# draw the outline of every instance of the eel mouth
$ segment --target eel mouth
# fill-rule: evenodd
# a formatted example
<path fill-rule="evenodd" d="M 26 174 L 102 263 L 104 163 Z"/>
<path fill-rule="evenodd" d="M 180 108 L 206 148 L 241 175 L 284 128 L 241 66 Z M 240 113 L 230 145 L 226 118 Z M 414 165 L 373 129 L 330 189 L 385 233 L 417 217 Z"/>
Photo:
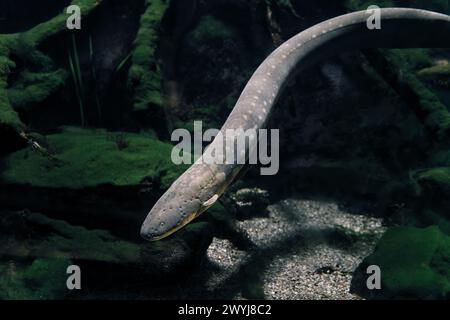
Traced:
<path fill-rule="evenodd" d="M 217 200 L 219 196 L 218 194 L 214 194 L 214 196 L 210 200 L 210 204 L 207 200 L 197 211 L 193 212 L 185 217 L 180 223 L 166 231 L 156 234 L 150 231 L 152 229 L 146 227 L 143 225 L 141 229 L 141 236 L 145 239 L 149 241 L 156 241 L 161 240 L 168 237 L 188 224 L 198 217 L 204 212 L 212 206 Z"/>
<path fill-rule="evenodd" d="M 179 224 L 163 233 L 155 235 L 148 231 L 148 229 L 143 226 L 141 230 L 141 236 L 145 239 L 152 242 L 161 240 L 168 237 L 188 224 L 196 218 L 201 214 L 201 210 L 200 212 L 194 212 L 190 214 Z"/>

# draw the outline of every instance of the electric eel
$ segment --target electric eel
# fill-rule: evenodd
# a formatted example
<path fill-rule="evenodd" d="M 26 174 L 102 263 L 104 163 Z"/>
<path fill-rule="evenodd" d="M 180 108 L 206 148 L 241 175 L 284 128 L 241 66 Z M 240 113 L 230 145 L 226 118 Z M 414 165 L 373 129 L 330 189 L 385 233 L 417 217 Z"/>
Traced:
<path fill-rule="evenodd" d="M 235 106 L 220 131 L 224 134 L 227 129 L 257 129 L 264 128 L 273 108 L 290 78 L 307 68 L 327 58 L 344 51 L 367 48 L 450 48 L 450 16 L 424 10 L 405 8 L 384 8 L 379 11 L 381 24 L 379 29 L 368 28 L 368 20 L 374 13 L 370 11 L 361 11 L 342 15 L 318 24 L 298 34 L 285 42 L 266 58 L 254 73 L 241 94 Z M 206 164 L 202 159 L 209 148 L 219 147 L 223 141 L 217 136 L 198 160 L 175 181 L 156 203 L 147 216 L 141 228 L 141 236 L 152 241 L 167 237 L 190 222 L 214 204 L 236 177 L 243 165 L 229 159 L 223 164 Z M 247 154 L 252 147 L 252 142 L 245 146 Z"/>

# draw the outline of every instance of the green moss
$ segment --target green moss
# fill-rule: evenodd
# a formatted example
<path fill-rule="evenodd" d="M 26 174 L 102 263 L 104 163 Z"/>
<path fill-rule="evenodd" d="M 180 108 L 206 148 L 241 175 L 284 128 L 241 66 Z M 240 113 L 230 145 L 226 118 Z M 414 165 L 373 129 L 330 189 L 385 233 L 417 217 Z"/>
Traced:
<path fill-rule="evenodd" d="M 68 15 L 64 9 L 64 12 L 49 20 L 36 26 L 33 28 L 19 35 L 27 42 L 34 46 L 38 44 L 48 38 L 57 34 L 62 31 L 67 30 L 66 22 L 67 22 Z M 72 0 L 71 5 L 78 5 L 82 14 L 82 18 L 87 16 L 90 12 L 101 4 L 103 0 Z"/>
<path fill-rule="evenodd" d="M 161 21 L 170 4 L 170 0 L 146 0 L 146 7 L 145 11 L 141 17 L 140 26 L 134 44 L 134 51 L 131 58 L 132 62 L 129 72 L 129 81 L 133 91 L 134 103 L 134 110 L 145 110 L 152 106 L 157 106 L 161 107 L 163 103 L 161 83 L 162 79 L 161 72 L 157 61 L 156 52 L 158 44 L 158 38 Z"/>
<path fill-rule="evenodd" d="M 408 227 L 397 227 L 389 229 L 384 235 L 378 244 L 373 254 L 365 259 L 364 265 L 378 265 L 381 270 L 382 289 L 385 296 L 425 298 L 425 299 L 438 298 L 448 298 L 450 294 L 450 238 L 442 233 L 436 226 L 423 229 Z"/>
<path fill-rule="evenodd" d="M 209 227 L 208 223 L 206 222 L 196 222 L 194 223 L 188 224 L 186 227 L 186 231 L 189 232 L 194 232 L 194 233 L 198 232 L 202 232 L 205 228 Z"/>
<path fill-rule="evenodd" d="M 198 24 L 195 28 L 189 35 L 189 40 L 194 46 L 198 47 L 204 43 L 208 43 L 212 41 L 223 41 L 235 37 L 234 32 L 230 27 L 212 16 L 205 16 L 201 18 Z"/>
<path fill-rule="evenodd" d="M 172 146 L 159 141 L 139 134 L 120 133 L 110 133 L 103 130 L 85 130 L 65 127 L 64 132 L 47 136 L 48 143 L 54 151 L 53 157 L 49 157 L 35 151 L 31 147 L 17 152 L 9 156 L 5 160 L 6 167 L 1 176 L 6 183 L 27 184 L 39 187 L 70 188 L 74 189 L 105 184 L 110 184 L 119 186 L 136 185 L 146 178 L 161 182 L 162 188 L 167 188 L 186 168 L 186 166 L 175 166 L 170 160 Z"/>
<path fill-rule="evenodd" d="M 434 225 L 438 226 L 441 231 L 447 235 L 450 235 L 450 220 L 446 216 L 432 210 L 428 209 L 426 209 L 421 215 L 421 220 L 425 222 L 423 223 L 426 225 Z M 448 216 L 448 212 L 444 212 L 447 214 Z"/>
<path fill-rule="evenodd" d="M 235 226 L 235 221 L 233 218 L 225 208 L 220 203 L 216 203 L 216 204 L 209 209 L 208 208 L 207 215 L 213 220 L 217 223 L 223 225 L 227 225 L 232 228 L 236 227 Z"/>
<path fill-rule="evenodd" d="M 435 92 L 428 88 L 417 78 L 416 73 L 420 76 L 425 76 L 431 72 L 442 72 L 444 68 L 435 68 L 431 69 L 432 63 L 429 49 L 395 49 L 381 51 L 386 58 L 389 64 L 389 69 L 395 70 L 402 75 L 401 80 L 403 86 L 409 89 L 417 95 L 418 105 L 418 109 L 415 114 L 420 114 L 427 129 L 437 136 L 440 141 L 445 140 L 449 137 L 450 131 L 450 114 L 447 107 L 442 103 Z M 426 9 L 439 12 L 450 13 L 450 9 L 448 1 L 444 0 L 437 0 L 433 1 L 423 0 L 406 1 L 398 0 L 380 0 L 376 1 L 354 0 L 343 0 L 343 5 L 350 11 L 363 10 L 367 9 L 370 5 L 377 5 L 381 7 L 410 7 Z"/>
<path fill-rule="evenodd" d="M 23 216 L 12 213 L 2 212 L 0 215 L 1 228 L 2 233 L 0 239 L 9 245 L 0 248 L 0 255 L 14 257 L 23 259 L 31 257 L 54 258 L 114 263 L 119 264 L 136 263 L 140 262 L 141 252 L 145 247 L 140 247 L 139 245 L 116 238 L 107 231 L 101 230 L 89 230 L 83 227 L 71 225 L 64 221 L 51 219 L 41 214 L 35 213 L 28 213 Z M 26 227 L 35 230 L 25 239 L 20 239 L 20 235 L 27 232 Z M 5 226 L 9 226 L 15 229 L 14 233 Z"/>
<path fill-rule="evenodd" d="M 422 187 L 432 190 L 434 192 L 439 192 L 439 194 L 446 196 L 450 196 L 450 167 L 438 167 L 427 170 L 424 170 L 417 173 L 416 178 Z"/>
<path fill-rule="evenodd" d="M 181 233 L 182 237 L 172 237 L 166 241 L 155 242 L 137 243 L 122 239 L 105 230 L 90 229 L 80 226 L 74 226 L 65 221 L 52 219 L 39 213 L 21 212 L 0 212 L 0 242 L 8 245 L 0 246 L 0 258 L 6 257 L 19 261 L 25 261 L 35 257 L 50 259 L 63 259 L 83 262 L 102 263 L 118 266 L 127 266 L 135 269 L 148 268 L 149 273 L 166 270 L 169 265 L 161 265 L 159 258 L 163 257 L 169 258 L 174 247 L 187 244 L 186 239 L 190 238 L 194 243 L 204 236 L 205 230 L 210 226 L 204 222 L 198 222 L 190 225 Z M 175 262 L 180 257 L 173 257 Z"/>
<path fill-rule="evenodd" d="M 440 65 L 436 65 L 428 68 L 425 68 L 419 71 L 418 75 L 425 77 L 449 77 L 450 75 L 450 64 L 444 64 Z"/>
<path fill-rule="evenodd" d="M 67 74 L 64 70 L 58 70 L 53 72 L 41 73 L 23 72 L 13 87 L 8 90 L 9 99 L 14 108 L 18 108 L 26 106 L 32 103 L 37 103 L 44 100 L 64 84 Z"/>
<path fill-rule="evenodd" d="M 450 129 L 450 114 L 446 106 L 440 100 L 437 95 L 420 81 L 416 75 L 417 70 L 431 65 L 431 60 L 426 49 L 411 49 L 405 50 L 394 49 L 390 50 L 384 50 L 383 52 L 392 69 L 402 73 L 402 85 L 408 87 L 417 97 L 419 110 L 415 111 L 423 118 L 423 122 L 430 132 L 436 134 L 439 140 L 444 140 L 449 137 Z"/>
<path fill-rule="evenodd" d="M 11 54 L 18 55 L 26 61 L 41 66 L 46 73 L 52 64 L 51 59 L 37 49 L 38 45 L 46 39 L 62 31 L 67 30 L 66 23 L 68 16 L 65 11 L 46 22 L 42 23 L 27 31 L 22 33 L 9 35 L 0 35 L 0 124 L 11 127 L 18 132 L 21 132 L 25 126 L 14 109 L 15 105 L 21 106 L 28 102 L 45 98 L 62 80 L 62 71 L 58 71 L 51 73 L 31 76 L 35 80 L 30 83 L 25 81 L 17 87 L 18 90 L 22 89 L 21 86 L 30 85 L 21 92 L 23 98 L 13 90 L 7 93 L 7 81 L 10 70 L 16 65 L 9 58 Z M 80 6 L 82 15 L 86 16 L 102 2 L 102 0 L 74 0 L 70 3 Z M 25 77 L 30 77 L 28 73 Z"/>
<path fill-rule="evenodd" d="M 430 56 L 430 50 L 422 48 L 414 48 L 410 49 L 394 49 L 388 50 L 387 57 L 389 61 L 394 63 L 397 67 L 407 71 L 418 70 L 418 69 L 428 67 L 432 65 L 432 60 Z"/>
<path fill-rule="evenodd" d="M 234 214 L 230 212 L 220 203 L 216 203 L 205 213 L 202 218 L 208 221 L 214 230 L 214 234 L 217 236 L 235 240 L 239 237 L 239 233 L 237 227 L 236 218 Z"/>
<path fill-rule="evenodd" d="M 450 84 L 450 64 L 441 64 L 430 67 L 420 70 L 417 74 L 423 80 L 432 84 L 446 88 L 448 88 Z"/>
<path fill-rule="evenodd" d="M 38 214 L 34 214 L 29 218 L 35 223 L 41 225 L 47 225 L 58 232 L 46 239 L 41 245 L 43 252 L 36 253 L 37 256 L 56 255 L 61 255 L 67 252 L 70 258 L 77 259 L 100 261 L 106 261 L 112 263 L 116 263 L 135 262 L 139 260 L 140 254 L 140 249 L 138 245 L 123 241 L 112 236 L 109 232 L 102 230 L 88 230 L 83 227 L 72 226 L 63 221 L 50 219 L 45 216 Z M 43 251 L 47 249 L 47 253 Z"/>
<path fill-rule="evenodd" d="M 202 257 L 212 240 L 212 235 L 207 224 L 203 222 L 193 224 L 176 235 L 164 241 L 139 243 L 121 239 L 105 230 L 91 230 L 84 227 L 72 225 L 64 221 L 51 219 L 41 214 L 23 211 L 19 212 L 0 212 L 0 283 L 0 299 L 61 299 L 69 292 L 65 286 L 67 277 L 66 268 L 73 264 L 79 265 L 85 273 L 82 282 L 83 288 L 89 288 L 95 291 L 98 285 L 109 286 L 111 290 L 116 290 L 119 283 L 129 285 L 134 281 L 151 283 L 162 276 L 178 274 L 184 270 L 188 273 L 194 259 Z M 113 279 L 118 280 L 111 283 L 105 283 L 104 279 Z M 101 269 L 104 277 L 98 278 L 96 274 Z"/>
<path fill-rule="evenodd" d="M 7 90 L 7 81 L 10 70 L 15 66 L 14 62 L 9 59 L 10 49 L 9 49 L 11 38 L 0 34 L 0 125 L 4 126 L 8 126 L 13 128 L 18 131 L 22 129 L 24 126 L 20 120 L 18 115 L 12 107 L 9 100 Z"/>
<path fill-rule="evenodd" d="M 17 264 L 12 261 L 0 264 L 0 299 L 11 300 L 31 300 L 54 299 L 62 299 L 68 292 L 66 285 L 66 281 L 67 277 L 66 270 L 68 266 L 72 264 L 70 260 L 64 259 L 55 259 L 37 258 L 30 265 Z"/>
<path fill-rule="evenodd" d="M 69 292 L 65 286 L 67 277 L 66 268 L 74 262 L 87 262 L 99 265 L 106 263 L 111 267 L 124 267 L 132 271 L 140 270 L 143 276 L 147 267 L 151 272 L 159 268 L 161 253 L 170 252 L 170 246 L 167 242 L 143 245 L 122 240 L 112 235 L 109 231 L 101 230 L 89 230 L 83 227 L 71 225 L 64 221 L 51 219 L 41 214 L 35 213 L 16 213 L 0 212 L 0 243 L 8 245 L 0 245 L 0 299 L 62 299 Z"/>
<path fill-rule="evenodd" d="M 435 225 L 439 226 L 446 234 L 450 234 L 450 213 L 448 209 L 450 204 L 450 155 L 449 151 L 438 151 L 433 153 L 427 162 L 428 168 L 412 171 L 410 175 L 410 185 L 414 187 L 415 192 L 413 193 L 412 202 L 410 205 L 411 211 L 408 217 L 413 221 L 412 225 L 420 226 Z"/>
<path fill-rule="evenodd" d="M 438 138 L 441 140 L 448 138 L 450 130 L 450 114 L 447 108 L 439 99 L 435 94 L 426 87 L 412 74 L 405 75 L 405 80 L 419 97 L 420 108 L 421 113 L 423 114 L 425 119 L 424 123 L 426 127 L 428 127 L 430 131 L 436 133 Z"/>
<path fill-rule="evenodd" d="M 373 60 L 373 65 L 382 71 L 387 69 L 391 71 L 386 77 L 391 84 L 404 96 L 411 101 L 410 105 L 428 133 L 439 142 L 446 142 L 450 136 L 450 114 L 447 107 L 441 101 L 437 93 L 427 86 L 418 78 L 417 73 L 421 69 L 431 67 L 432 61 L 428 49 L 393 49 L 389 50 L 378 50 L 378 52 Z M 375 59 L 378 57 L 383 57 L 380 59 Z"/>

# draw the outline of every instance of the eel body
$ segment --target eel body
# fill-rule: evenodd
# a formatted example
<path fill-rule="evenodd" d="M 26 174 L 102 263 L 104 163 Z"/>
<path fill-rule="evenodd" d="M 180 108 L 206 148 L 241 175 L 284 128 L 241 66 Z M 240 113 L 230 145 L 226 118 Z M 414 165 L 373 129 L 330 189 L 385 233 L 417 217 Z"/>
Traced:
<path fill-rule="evenodd" d="M 346 14 L 320 23 L 298 34 L 284 43 L 265 59 L 255 72 L 247 84 L 236 104 L 220 131 L 224 134 L 227 129 L 257 129 L 264 128 L 272 110 L 290 78 L 314 64 L 343 51 L 367 48 L 450 48 L 450 16 L 418 9 L 400 8 L 385 8 L 380 10 L 381 29 L 369 29 L 367 22 L 373 12 L 363 11 Z M 205 164 L 202 160 L 204 153 L 192 166 L 179 177 L 155 204 L 142 225 L 141 235 L 148 240 L 160 240 L 183 227 L 211 206 L 220 196 L 242 168 L 242 164 L 226 162 L 231 164 Z M 209 147 L 213 147 L 223 142 L 216 138 Z"/>

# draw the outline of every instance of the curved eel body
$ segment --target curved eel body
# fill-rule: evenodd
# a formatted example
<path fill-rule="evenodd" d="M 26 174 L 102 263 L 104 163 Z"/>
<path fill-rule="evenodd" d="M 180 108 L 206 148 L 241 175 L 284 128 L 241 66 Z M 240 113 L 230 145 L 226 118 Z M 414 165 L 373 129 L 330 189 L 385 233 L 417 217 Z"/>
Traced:
<path fill-rule="evenodd" d="M 385 8 L 380 11 L 381 29 L 368 29 L 367 21 L 372 13 L 361 11 L 340 16 L 318 24 L 296 35 L 276 49 L 259 67 L 249 81 L 221 130 L 223 132 L 228 129 L 258 129 L 264 127 L 276 102 L 290 78 L 302 70 L 328 57 L 344 51 L 365 48 L 398 48 L 417 47 L 426 48 L 430 47 L 441 48 L 450 47 L 450 16 L 424 10 L 400 8 Z M 205 164 L 201 161 L 205 154 L 178 178 L 152 208 L 141 228 L 141 235 L 148 240 L 158 240 L 166 237 L 189 223 L 212 205 L 220 196 L 242 168 L 242 164 Z M 217 138 L 211 143 L 210 147 L 222 142 Z"/>

